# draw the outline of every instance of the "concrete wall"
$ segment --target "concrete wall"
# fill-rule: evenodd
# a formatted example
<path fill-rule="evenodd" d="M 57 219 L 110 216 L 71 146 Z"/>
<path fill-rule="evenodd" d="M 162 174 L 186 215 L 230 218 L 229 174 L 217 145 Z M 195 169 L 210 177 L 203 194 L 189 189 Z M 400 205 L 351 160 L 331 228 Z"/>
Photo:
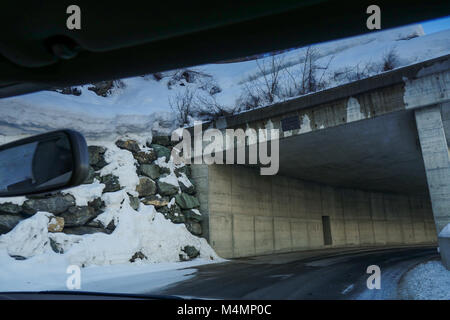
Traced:
<path fill-rule="evenodd" d="M 192 165 L 193 178 L 199 191 L 201 206 L 200 210 L 205 216 L 203 227 L 208 230 L 207 238 L 218 254 L 225 258 L 249 256 L 277 252 L 347 246 L 374 246 L 372 245 L 427 243 L 436 242 L 436 232 L 429 199 L 403 195 L 385 194 L 337 188 L 280 176 L 259 176 L 260 171 L 240 166 L 218 165 Z M 332 245 L 325 246 L 322 227 L 322 216 L 330 216 L 332 239 Z"/>

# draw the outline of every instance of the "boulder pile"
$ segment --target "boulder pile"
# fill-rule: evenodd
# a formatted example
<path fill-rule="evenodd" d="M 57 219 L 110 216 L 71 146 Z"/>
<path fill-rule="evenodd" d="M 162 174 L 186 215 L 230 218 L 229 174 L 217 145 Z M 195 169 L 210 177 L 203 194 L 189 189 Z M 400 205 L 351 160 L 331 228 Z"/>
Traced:
<path fill-rule="evenodd" d="M 181 165 L 177 166 L 169 160 L 173 146 L 168 136 L 157 136 L 145 145 L 140 145 L 137 141 L 128 139 L 120 139 L 115 142 L 116 147 L 130 152 L 135 160 L 135 168 L 139 181 L 134 194 L 128 193 L 130 205 L 134 210 L 138 210 L 141 204 L 151 205 L 167 219 L 176 224 L 185 224 L 187 229 L 196 236 L 202 236 L 202 216 L 198 209 L 200 204 L 196 194 L 196 189 L 191 180 L 191 171 L 189 166 Z M 102 174 L 102 169 L 108 165 L 105 155 L 107 148 L 97 145 L 88 146 L 90 167 L 89 175 L 83 184 L 104 184 L 102 194 L 83 205 L 77 205 L 75 197 L 68 189 L 57 193 L 28 196 L 20 202 L 0 198 L 0 234 L 9 233 L 19 222 L 32 216 L 39 211 L 49 212 L 57 216 L 49 227 L 49 231 L 80 235 L 100 232 L 109 234 L 115 230 L 114 220 L 105 225 L 95 219 L 107 209 L 103 196 L 108 193 L 116 192 L 123 189 L 119 177 L 113 173 Z M 185 255 L 191 257 L 197 254 L 187 247 Z"/>

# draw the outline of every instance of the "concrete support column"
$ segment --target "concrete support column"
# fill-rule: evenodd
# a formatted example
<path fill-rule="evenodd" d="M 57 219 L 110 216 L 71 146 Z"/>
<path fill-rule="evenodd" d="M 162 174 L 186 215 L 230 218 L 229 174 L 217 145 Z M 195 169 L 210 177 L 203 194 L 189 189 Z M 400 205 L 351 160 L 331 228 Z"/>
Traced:
<path fill-rule="evenodd" d="M 450 221 L 450 157 L 441 114 L 441 105 L 436 105 L 431 107 L 420 109 L 415 112 L 416 122 L 428 184 L 435 224 L 438 234 Z M 450 269 L 450 243 L 448 239 L 438 238 L 442 260 L 447 269 Z M 442 105 L 443 109 L 449 107 L 449 105 Z"/>

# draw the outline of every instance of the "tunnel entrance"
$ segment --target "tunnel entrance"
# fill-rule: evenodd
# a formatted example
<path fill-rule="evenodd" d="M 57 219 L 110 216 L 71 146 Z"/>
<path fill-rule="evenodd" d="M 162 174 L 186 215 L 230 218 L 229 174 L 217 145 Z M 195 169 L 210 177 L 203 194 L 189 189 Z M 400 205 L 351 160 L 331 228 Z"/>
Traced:
<path fill-rule="evenodd" d="M 328 216 L 322 216 L 322 223 L 323 231 L 324 245 L 332 245 L 332 239 L 330 221 L 330 217 Z"/>

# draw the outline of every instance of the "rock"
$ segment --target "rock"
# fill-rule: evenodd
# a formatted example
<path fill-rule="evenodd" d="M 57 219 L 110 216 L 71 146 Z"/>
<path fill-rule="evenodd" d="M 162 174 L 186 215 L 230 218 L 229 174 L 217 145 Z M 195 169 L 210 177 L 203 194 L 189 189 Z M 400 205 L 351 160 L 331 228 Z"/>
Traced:
<path fill-rule="evenodd" d="M 167 206 L 169 202 L 170 201 L 168 197 L 162 197 L 160 198 L 155 195 L 150 195 L 140 200 L 140 202 L 141 202 L 146 205 L 152 205 L 156 208 Z"/>
<path fill-rule="evenodd" d="M 99 214 L 103 212 L 105 207 L 105 204 L 103 200 L 99 197 L 88 202 L 88 206 L 94 209 L 97 214 Z"/>
<path fill-rule="evenodd" d="M 196 221 L 194 222 L 199 222 L 203 221 L 203 217 L 201 214 L 197 214 L 197 212 L 200 213 L 198 210 L 199 209 L 190 209 L 188 210 L 184 210 L 182 211 L 184 216 L 185 216 L 187 220 Z"/>
<path fill-rule="evenodd" d="M 186 227 L 188 230 L 190 232 L 195 235 L 199 236 L 202 235 L 202 228 L 200 223 L 192 221 L 189 221 L 185 223 Z"/>
<path fill-rule="evenodd" d="M 180 187 L 181 191 L 191 195 L 195 194 L 196 190 L 195 187 L 189 180 L 185 175 L 181 175 L 185 178 L 178 180 Z"/>
<path fill-rule="evenodd" d="M 105 228 L 105 226 L 99 221 L 94 219 L 94 220 L 89 221 L 85 226 L 93 227 L 98 228 Z"/>
<path fill-rule="evenodd" d="M 52 91 L 59 92 L 57 93 L 68 95 L 80 96 L 82 93 L 80 89 L 76 87 L 64 87 L 66 88 L 49 89 Z"/>
<path fill-rule="evenodd" d="M 158 193 L 164 196 L 170 196 L 174 195 L 178 193 L 179 189 L 178 187 L 172 184 L 160 180 L 157 181 L 157 183 Z"/>
<path fill-rule="evenodd" d="M 136 153 L 133 154 L 134 158 L 138 161 L 139 164 L 151 164 L 155 159 L 156 161 L 157 157 L 155 150 L 151 150 L 146 152 L 144 151 L 140 151 Z"/>
<path fill-rule="evenodd" d="M 83 183 L 84 184 L 90 184 L 94 182 L 94 178 L 96 177 L 96 174 L 94 169 L 91 165 L 89 168 L 89 171 L 88 175 L 86 179 Z"/>
<path fill-rule="evenodd" d="M 134 210 L 138 210 L 139 208 L 140 202 L 138 197 L 135 197 L 129 194 L 128 194 L 130 205 Z"/>
<path fill-rule="evenodd" d="M 95 211 L 95 209 L 91 207 L 85 206 L 75 207 L 71 207 L 65 212 L 60 215 L 60 217 L 64 218 L 64 222 L 66 227 L 75 227 L 82 226 L 97 217 L 99 213 Z"/>
<path fill-rule="evenodd" d="M 193 246 L 186 246 L 181 250 L 185 253 L 184 254 L 180 254 L 180 260 L 183 261 L 188 261 L 193 259 L 199 256 L 200 252 Z"/>
<path fill-rule="evenodd" d="M 63 217 L 52 217 L 49 222 L 48 227 L 48 231 L 51 232 L 61 232 L 64 228 L 65 222 Z"/>
<path fill-rule="evenodd" d="M 8 233 L 10 231 L 21 221 L 24 219 L 21 216 L 12 214 L 0 214 L 0 234 Z"/>
<path fill-rule="evenodd" d="M 129 261 L 133 263 L 134 262 L 138 259 L 143 260 L 148 258 L 141 252 L 139 251 L 137 252 L 133 255 Z"/>
<path fill-rule="evenodd" d="M 64 194 L 58 193 L 58 194 L 43 198 L 35 199 L 29 199 L 24 202 L 23 207 L 23 212 L 27 214 L 33 214 L 39 211 L 46 211 L 57 215 L 66 211 L 71 207 L 75 205 L 75 199 L 72 195 L 68 194 Z"/>
<path fill-rule="evenodd" d="M 164 157 L 165 157 L 166 161 L 167 162 L 170 158 L 171 152 L 167 147 L 157 144 L 151 144 L 150 147 L 155 150 L 156 154 L 157 154 L 157 158 Z"/>
<path fill-rule="evenodd" d="M 50 238 L 50 245 L 52 249 L 55 253 L 62 254 L 64 253 L 64 251 L 61 245 L 62 244 L 60 244 L 54 240 L 55 239 Z"/>
<path fill-rule="evenodd" d="M 121 188 L 118 177 L 117 177 L 112 174 L 108 174 L 104 176 L 101 176 L 100 179 L 101 183 L 105 184 L 105 188 L 103 189 L 103 193 L 108 192 L 114 192 L 120 190 Z"/>
<path fill-rule="evenodd" d="M 154 164 L 143 164 L 139 166 L 138 173 L 145 176 L 149 177 L 154 180 L 158 179 L 160 176 L 160 167 Z"/>
<path fill-rule="evenodd" d="M 113 232 L 115 230 L 116 226 L 114 220 L 114 219 L 110 221 L 106 227 L 106 228 L 109 232 Z"/>
<path fill-rule="evenodd" d="M 151 179 L 147 177 L 143 176 L 139 177 L 139 183 L 136 187 L 136 191 L 138 192 L 139 196 L 139 197 L 143 197 L 155 194 L 156 192 L 156 183 Z"/>
<path fill-rule="evenodd" d="M 5 202 L 7 203 L 0 203 L 0 214 L 2 213 L 17 214 L 21 212 L 22 210 L 21 206 L 14 204 L 10 202 Z"/>
<path fill-rule="evenodd" d="M 53 193 L 49 192 L 51 193 L 43 193 L 27 195 L 26 198 L 29 199 L 45 199 L 54 195 L 56 194 L 54 193 Z"/>
<path fill-rule="evenodd" d="M 126 85 L 120 80 L 105 80 L 107 81 L 102 81 L 90 84 L 87 89 L 94 92 L 99 96 L 106 97 L 110 95 L 112 92 L 114 88 L 122 88 Z"/>
<path fill-rule="evenodd" d="M 90 221 L 84 226 L 91 227 L 102 229 L 106 229 L 108 234 L 115 230 L 116 227 L 113 219 L 108 224 L 107 226 L 104 226 L 102 222 L 99 221 L 94 219 Z"/>
<path fill-rule="evenodd" d="M 159 170 L 161 175 L 169 175 L 171 173 L 170 168 L 166 167 L 163 167 L 159 166 Z"/>
<path fill-rule="evenodd" d="M 152 144 L 155 144 L 167 147 L 173 145 L 171 140 L 170 136 L 160 135 L 158 136 L 153 136 L 152 140 Z"/>
<path fill-rule="evenodd" d="M 67 234 L 80 235 L 86 234 L 103 233 L 109 234 L 112 232 L 108 230 L 101 228 L 86 226 L 79 226 L 81 227 L 76 227 L 64 228 L 63 233 Z"/>
<path fill-rule="evenodd" d="M 189 178 L 191 177 L 191 167 L 187 165 L 183 165 L 185 166 L 175 168 L 174 171 L 177 177 L 180 177 L 182 172 L 183 173 Z"/>
<path fill-rule="evenodd" d="M 129 151 L 133 153 L 137 153 L 141 151 L 139 146 L 137 142 L 134 140 L 117 140 L 115 144 L 117 144 L 115 145 L 121 149 L 124 149 Z"/>
<path fill-rule="evenodd" d="M 175 204 L 169 208 L 168 206 L 162 207 L 158 209 L 158 212 L 162 213 L 165 217 L 167 219 L 174 223 L 178 224 L 179 223 L 184 223 L 186 220 L 180 208 Z"/>
<path fill-rule="evenodd" d="M 184 193 L 178 194 L 175 197 L 176 204 L 178 204 L 181 208 L 186 210 L 189 209 L 197 208 L 201 205 L 200 204 L 197 198 L 188 194 L 183 192 Z"/>
<path fill-rule="evenodd" d="M 18 261 L 22 260 L 26 260 L 27 258 L 23 256 L 17 255 L 10 255 L 10 257 L 15 259 L 16 260 L 20 260 Z"/>
<path fill-rule="evenodd" d="M 99 170 L 103 168 L 103 167 L 107 165 L 107 163 L 104 158 L 104 153 L 106 152 L 106 148 L 99 146 L 88 146 L 89 160 L 89 164 L 92 166 L 94 170 Z"/>

